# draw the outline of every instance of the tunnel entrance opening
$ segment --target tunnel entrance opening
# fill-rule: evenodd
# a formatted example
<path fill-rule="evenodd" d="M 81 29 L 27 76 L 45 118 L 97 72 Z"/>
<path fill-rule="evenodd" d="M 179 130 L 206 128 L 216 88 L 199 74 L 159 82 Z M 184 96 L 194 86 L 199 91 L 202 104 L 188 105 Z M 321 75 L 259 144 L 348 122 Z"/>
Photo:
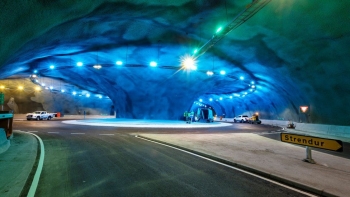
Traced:
<path fill-rule="evenodd" d="M 195 102 L 191 107 L 190 111 L 193 111 L 194 113 L 194 121 L 199 122 L 213 122 L 216 116 L 217 116 L 216 112 L 213 107 L 207 104 L 201 103 L 197 103 Z"/>

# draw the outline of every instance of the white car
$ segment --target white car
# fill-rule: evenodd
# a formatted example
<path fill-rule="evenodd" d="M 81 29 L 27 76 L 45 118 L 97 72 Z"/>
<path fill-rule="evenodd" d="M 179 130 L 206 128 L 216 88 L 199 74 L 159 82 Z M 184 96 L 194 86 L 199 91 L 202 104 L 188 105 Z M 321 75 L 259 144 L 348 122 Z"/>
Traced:
<path fill-rule="evenodd" d="M 45 111 L 36 111 L 32 113 L 28 113 L 26 116 L 27 120 L 45 120 L 43 119 L 49 120 L 53 118 L 54 116 L 54 114 L 48 113 Z"/>
<path fill-rule="evenodd" d="M 246 115 L 240 115 L 238 116 L 233 118 L 233 122 L 236 122 L 234 123 L 238 122 L 243 123 L 244 122 L 248 122 L 249 121 L 249 117 Z"/>

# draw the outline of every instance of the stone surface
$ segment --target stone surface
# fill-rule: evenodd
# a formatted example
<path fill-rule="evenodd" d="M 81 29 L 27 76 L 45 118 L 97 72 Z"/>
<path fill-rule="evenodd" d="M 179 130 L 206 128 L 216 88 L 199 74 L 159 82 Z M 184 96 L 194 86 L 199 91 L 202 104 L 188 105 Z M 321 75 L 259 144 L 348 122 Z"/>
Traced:
<path fill-rule="evenodd" d="M 301 0 L 289 1 L 272 1 L 244 24 L 232 31 L 211 49 L 197 59 L 198 71 L 188 71 L 181 69 L 180 58 L 206 42 L 212 37 L 218 27 L 225 24 L 239 14 L 251 0 L 205 1 L 149 1 L 141 0 L 125 1 L 121 0 L 84 2 L 54 1 L 17 2 L 6 0 L 0 2 L 2 8 L 0 24 L 0 79 L 11 77 L 28 77 L 36 68 L 42 77 L 54 78 L 79 87 L 90 92 L 107 96 L 111 99 L 118 117 L 154 119 L 181 119 L 183 111 L 191 109 L 193 102 L 202 99 L 204 104 L 213 106 L 217 114 L 231 117 L 244 113 L 250 114 L 259 111 L 262 118 L 271 119 L 291 119 L 295 121 L 340 125 L 350 125 L 346 115 L 334 117 L 334 113 L 349 114 L 350 110 L 347 104 L 350 99 L 349 89 L 350 57 L 349 15 L 347 9 L 350 5 L 350 1 L 305 1 Z M 299 109 L 300 105 L 307 105 L 311 108 L 307 114 L 300 114 Z M 158 67 L 149 67 L 149 61 L 158 61 Z M 215 72 L 211 78 L 205 74 L 209 69 Z M 121 67 L 114 64 L 117 60 L 125 62 Z M 92 67 L 96 64 L 103 66 L 98 70 Z M 227 71 L 224 77 L 218 73 L 222 70 Z M 75 64 L 80 61 L 84 63 L 80 68 Z M 55 65 L 55 69 L 50 69 L 49 65 Z"/>

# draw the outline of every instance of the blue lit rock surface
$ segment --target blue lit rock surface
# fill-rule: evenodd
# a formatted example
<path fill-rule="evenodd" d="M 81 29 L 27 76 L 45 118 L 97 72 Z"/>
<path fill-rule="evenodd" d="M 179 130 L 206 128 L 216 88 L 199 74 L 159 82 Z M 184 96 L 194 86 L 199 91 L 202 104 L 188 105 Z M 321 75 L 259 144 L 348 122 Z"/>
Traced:
<path fill-rule="evenodd" d="M 46 89 L 43 87 L 39 90 L 34 89 L 40 86 L 34 84 L 28 79 L 9 79 L 5 80 L 0 80 L 0 86 L 2 85 L 6 87 L 0 90 L 5 96 L 5 100 L 3 108 L 6 111 L 11 110 L 18 114 L 23 114 L 35 111 L 40 111 L 45 110 L 49 112 L 59 112 L 63 115 L 74 115 L 79 114 L 83 115 L 85 110 L 86 115 L 111 115 L 111 108 L 113 104 L 110 99 L 105 97 L 101 98 L 93 94 L 88 99 L 86 96 L 86 92 L 83 96 L 81 91 L 75 90 L 77 93 L 76 95 L 66 92 L 63 93 L 54 89 Z M 24 89 L 17 89 L 21 86 Z M 46 87 L 49 87 L 48 82 Z"/>
<path fill-rule="evenodd" d="M 348 105 L 350 98 L 350 30 L 348 9 L 350 1 L 306 1 L 302 0 L 290 1 L 272 1 L 258 13 L 238 28 L 233 31 L 197 60 L 198 70 L 189 72 L 180 69 L 180 56 L 192 53 L 195 48 L 202 45 L 212 37 L 218 27 L 233 19 L 252 0 L 222 1 L 192 1 L 188 0 L 168 1 L 137 0 L 133 1 L 102 1 L 86 2 L 58 1 L 20 2 L 6 0 L 1 2 L 0 25 L 0 78 L 4 79 L 13 76 L 27 76 L 37 69 L 41 76 L 54 78 L 108 97 L 113 101 L 118 117 L 162 119 L 177 119 L 196 101 L 203 98 L 203 103 L 213 106 L 218 115 L 230 117 L 244 113 L 249 114 L 259 112 L 262 118 L 291 120 L 318 123 L 350 125 L 347 116 L 350 112 Z M 310 106 L 308 114 L 300 114 L 299 108 L 302 104 Z M 158 61 L 158 67 L 149 67 L 149 61 Z M 214 75 L 210 77 L 205 74 L 209 70 L 214 71 Z M 124 61 L 122 66 L 114 65 L 117 60 Z M 103 66 L 98 70 L 92 67 L 96 64 Z M 75 66 L 78 61 L 85 63 L 80 67 Z M 226 71 L 225 77 L 218 74 L 222 70 Z M 55 70 L 48 69 L 51 64 L 55 64 Z"/>

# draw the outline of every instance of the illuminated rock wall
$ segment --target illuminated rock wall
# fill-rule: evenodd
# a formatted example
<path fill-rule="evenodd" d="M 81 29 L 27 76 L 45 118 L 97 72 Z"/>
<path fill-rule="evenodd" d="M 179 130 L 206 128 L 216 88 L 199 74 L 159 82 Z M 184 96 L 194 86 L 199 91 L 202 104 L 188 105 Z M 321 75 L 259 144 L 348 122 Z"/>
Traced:
<path fill-rule="evenodd" d="M 49 112 L 61 112 L 61 114 L 71 114 L 69 115 L 83 114 L 84 110 L 88 114 L 95 115 L 108 114 L 109 116 L 111 107 L 113 105 L 110 99 L 102 98 L 104 99 L 94 98 L 87 98 L 84 96 L 80 96 L 78 95 L 74 96 L 69 93 L 54 92 L 52 91 L 43 89 L 37 92 L 34 88 L 38 86 L 34 84 L 28 79 L 22 80 L 11 79 L 13 80 L 0 80 L 0 85 L 6 84 L 6 88 L 1 91 L 5 94 L 5 103 L 3 107 L 5 111 L 12 110 L 16 113 L 22 114 L 32 112 L 38 110 L 45 110 Z M 19 90 L 17 86 L 22 86 L 24 90 Z M 16 106 L 15 108 L 12 106 Z"/>
<path fill-rule="evenodd" d="M 346 115 L 350 113 L 348 103 L 350 99 L 350 49 L 350 16 L 348 12 L 350 1 L 331 1 L 327 0 L 311 1 L 299 0 L 291 1 L 283 0 L 271 2 L 246 22 L 232 31 L 202 56 L 197 59 L 198 70 L 189 72 L 180 70 L 180 58 L 186 54 L 192 54 L 194 49 L 201 46 L 211 38 L 218 27 L 237 16 L 251 0 L 207 1 L 118 1 L 102 1 L 72 3 L 68 1 L 47 3 L 22 2 L 23 6 L 17 6 L 16 2 L 6 0 L 0 16 L 1 41 L 0 56 L 0 79 L 18 75 L 27 77 L 36 68 L 40 75 L 63 80 L 92 92 L 98 92 L 107 96 L 112 100 L 118 117 L 164 119 L 179 119 L 185 110 L 189 110 L 194 102 L 201 98 L 207 103 L 213 106 L 218 115 L 223 114 L 228 117 L 246 113 L 251 114 L 257 111 L 266 119 L 281 119 L 316 123 L 350 125 Z M 77 100 L 77 104 L 64 97 L 54 101 L 55 96 L 42 99 L 41 96 L 32 94 L 34 103 L 41 103 L 25 109 L 18 98 L 14 97 L 20 111 L 43 107 L 52 110 L 65 110 L 62 106 L 68 106 L 69 113 L 78 113 L 81 105 L 85 107 L 85 100 Z M 299 107 L 303 105 L 309 106 L 309 114 L 300 114 Z M 149 66 L 149 61 L 158 61 L 158 67 L 154 68 Z M 214 71 L 213 77 L 205 75 L 208 70 Z M 103 67 L 99 70 L 92 67 L 97 63 Z M 118 67 L 115 62 L 119 60 L 123 61 L 123 65 Z M 75 66 L 79 60 L 85 64 L 81 67 Z M 92 108 L 110 108 L 95 104 Z M 336 118 L 333 114 L 346 114 Z M 49 69 L 49 65 L 55 65 L 55 69 Z M 226 75 L 218 74 L 224 70 Z M 29 13 L 24 18 L 22 13 Z"/>

